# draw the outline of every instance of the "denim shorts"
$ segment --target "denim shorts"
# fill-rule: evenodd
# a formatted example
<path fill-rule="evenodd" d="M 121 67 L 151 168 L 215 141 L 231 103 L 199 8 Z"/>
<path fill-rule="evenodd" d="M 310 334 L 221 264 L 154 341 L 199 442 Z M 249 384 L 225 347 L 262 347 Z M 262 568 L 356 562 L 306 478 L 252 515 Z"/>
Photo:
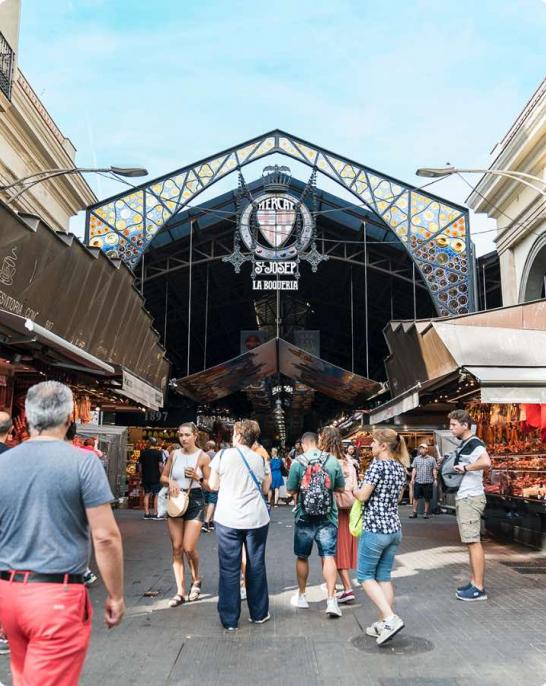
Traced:
<path fill-rule="evenodd" d="M 401 530 L 397 532 L 387 534 L 364 531 L 359 543 L 357 579 L 359 583 L 369 580 L 384 581 L 390 581 L 392 569 L 396 552 L 402 539 L 402 534 Z"/>
<path fill-rule="evenodd" d="M 218 492 L 211 491 L 207 491 L 203 489 L 204 504 L 206 505 L 213 504 L 217 504 L 218 496 Z"/>
<path fill-rule="evenodd" d="M 320 520 L 316 522 L 310 521 L 302 521 L 296 522 L 294 532 L 294 554 L 299 558 L 305 559 L 309 557 L 312 551 L 313 546 L 313 542 L 316 542 L 320 557 L 335 557 L 337 544 L 337 526 L 328 521 Z"/>

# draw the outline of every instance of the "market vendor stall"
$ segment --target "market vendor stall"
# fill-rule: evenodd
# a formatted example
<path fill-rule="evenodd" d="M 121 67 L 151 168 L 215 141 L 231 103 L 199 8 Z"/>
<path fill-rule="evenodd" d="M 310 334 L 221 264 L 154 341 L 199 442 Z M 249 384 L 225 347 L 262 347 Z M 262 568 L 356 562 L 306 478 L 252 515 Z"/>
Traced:
<path fill-rule="evenodd" d="M 455 318 L 422 322 L 391 322 L 385 332 L 391 353 L 387 361 L 389 380 L 398 393 L 390 402 L 372 411 L 370 421 L 378 421 L 393 411 L 399 420 L 398 409 L 406 418 L 441 408 L 445 415 L 452 409 L 465 408 L 475 417 L 477 435 L 485 441 L 492 461 L 492 469 L 484 476 L 488 506 L 485 513 L 485 527 L 492 534 L 541 548 L 546 547 L 546 301 L 538 302 Z"/>

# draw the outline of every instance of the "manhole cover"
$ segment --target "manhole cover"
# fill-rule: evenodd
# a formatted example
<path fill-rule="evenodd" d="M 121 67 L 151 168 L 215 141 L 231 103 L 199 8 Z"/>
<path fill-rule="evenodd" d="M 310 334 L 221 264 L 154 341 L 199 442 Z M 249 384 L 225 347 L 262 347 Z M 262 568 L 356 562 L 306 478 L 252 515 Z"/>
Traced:
<path fill-rule="evenodd" d="M 359 650 L 368 653 L 373 653 L 377 654 L 378 651 L 396 655 L 414 655 L 432 651 L 435 645 L 430 641 L 420 637 L 404 634 L 397 635 L 390 641 L 381 646 L 377 645 L 374 638 L 363 634 L 351 639 L 352 645 Z"/>

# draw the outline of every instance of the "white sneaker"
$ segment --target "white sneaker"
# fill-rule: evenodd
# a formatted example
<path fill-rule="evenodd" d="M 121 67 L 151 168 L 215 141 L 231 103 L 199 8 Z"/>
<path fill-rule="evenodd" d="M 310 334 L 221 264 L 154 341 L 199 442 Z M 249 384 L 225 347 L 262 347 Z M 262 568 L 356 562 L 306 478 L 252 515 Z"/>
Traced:
<path fill-rule="evenodd" d="M 369 636 L 376 638 L 380 636 L 384 623 L 383 621 L 376 621 L 370 626 L 366 628 L 365 633 Z"/>
<path fill-rule="evenodd" d="M 301 594 L 298 592 L 291 597 L 290 602 L 291 606 L 302 609 L 308 609 L 309 605 L 307 600 L 305 594 Z"/>
<path fill-rule="evenodd" d="M 269 612 L 264 619 L 260 620 L 254 620 L 251 618 L 248 619 L 249 622 L 255 624 L 263 624 L 267 622 L 271 619 L 271 616 Z"/>
<path fill-rule="evenodd" d="M 332 617 L 342 617 L 342 612 L 340 608 L 336 597 L 332 597 L 327 599 L 327 605 L 325 613 Z"/>
<path fill-rule="evenodd" d="M 376 640 L 377 645 L 382 645 L 387 641 L 391 639 L 399 632 L 405 627 L 404 623 L 402 619 L 397 615 L 393 615 L 393 617 L 389 619 L 384 621 L 382 630 L 380 634 Z"/>
<path fill-rule="evenodd" d="M 247 599 L 247 595 L 246 588 L 245 586 L 241 586 L 240 589 L 240 596 L 241 600 L 245 600 Z"/>

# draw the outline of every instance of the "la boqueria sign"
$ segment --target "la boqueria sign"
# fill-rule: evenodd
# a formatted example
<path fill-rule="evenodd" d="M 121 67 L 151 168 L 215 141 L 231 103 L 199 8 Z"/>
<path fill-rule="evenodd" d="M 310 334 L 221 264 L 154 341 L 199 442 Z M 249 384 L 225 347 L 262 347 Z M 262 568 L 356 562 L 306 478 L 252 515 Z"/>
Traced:
<path fill-rule="evenodd" d="M 320 262 L 329 259 L 318 251 L 316 243 L 316 226 L 313 214 L 308 207 L 308 203 L 313 207 L 315 202 L 316 176 L 314 172 L 300 197 L 295 196 L 290 190 L 291 175 L 288 166 L 267 166 L 263 173 L 263 192 L 252 198 L 241 175 L 238 196 L 238 218 L 233 253 L 222 260 L 232 263 L 237 274 L 245 262 L 251 262 L 252 289 L 258 291 L 285 290 L 297 290 L 300 276 L 300 264 L 303 259 L 310 263 L 313 271 L 317 271 Z"/>

